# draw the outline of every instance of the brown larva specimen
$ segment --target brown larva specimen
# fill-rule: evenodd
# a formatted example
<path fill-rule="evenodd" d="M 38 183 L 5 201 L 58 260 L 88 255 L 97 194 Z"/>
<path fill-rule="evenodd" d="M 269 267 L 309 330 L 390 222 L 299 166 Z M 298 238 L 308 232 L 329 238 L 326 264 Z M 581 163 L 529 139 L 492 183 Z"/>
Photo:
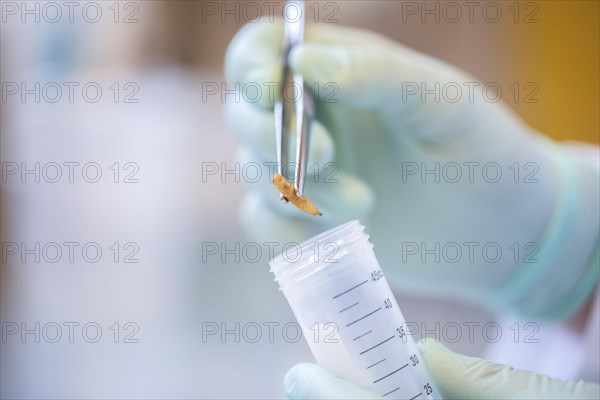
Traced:
<path fill-rule="evenodd" d="M 312 215 L 321 216 L 322 214 L 312 203 L 307 197 L 303 195 L 298 198 L 296 191 L 294 187 L 286 178 L 279 174 L 275 172 L 273 179 L 274 184 L 282 195 L 298 208 L 303 211 Z"/>

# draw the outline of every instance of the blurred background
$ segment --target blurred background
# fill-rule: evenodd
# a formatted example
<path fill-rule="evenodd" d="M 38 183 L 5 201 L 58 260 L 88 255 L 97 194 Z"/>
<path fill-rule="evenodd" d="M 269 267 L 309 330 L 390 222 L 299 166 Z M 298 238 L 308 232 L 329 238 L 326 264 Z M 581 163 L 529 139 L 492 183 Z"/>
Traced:
<path fill-rule="evenodd" d="M 282 378 L 290 365 L 312 359 L 307 346 L 292 328 L 283 327 L 296 321 L 268 270 L 268 254 L 253 260 L 205 253 L 207 243 L 231 249 L 252 241 L 240 229 L 236 213 L 245 185 L 234 177 L 204 179 L 202 172 L 208 163 L 233 165 L 238 141 L 225 126 L 221 96 L 202 96 L 207 84 L 223 84 L 223 60 L 227 45 L 239 28 L 257 15 L 268 15 L 271 2 L 201 1 L 76 2 L 72 14 L 62 3 L 2 1 L 1 52 L 2 98 L 0 120 L 2 266 L 0 272 L 2 335 L 0 365 L 0 396 L 8 398 L 283 398 Z M 410 2 L 441 11 L 424 19 L 406 14 L 403 1 L 309 1 L 314 20 L 369 29 L 456 65 L 482 81 L 499 83 L 505 89 L 516 83 L 520 94 L 503 95 L 504 101 L 531 126 L 555 139 L 599 143 L 599 2 L 586 1 L 493 2 L 503 10 L 502 18 L 492 23 L 476 12 L 472 21 L 465 15 L 455 22 L 452 14 L 443 14 L 442 2 Z M 473 307 L 397 295 L 406 319 L 434 329 L 435 322 L 493 322 L 495 317 Z M 474 341 L 466 337 L 448 346 L 475 356 L 485 351 L 485 341 L 478 335 Z M 271 9 L 281 16 L 282 2 Z M 57 85 L 63 93 L 54 103 Z M 58 170 L 63 178 L 52 184 Z M 254 340 L 258 325 L 262 336 Z"/>

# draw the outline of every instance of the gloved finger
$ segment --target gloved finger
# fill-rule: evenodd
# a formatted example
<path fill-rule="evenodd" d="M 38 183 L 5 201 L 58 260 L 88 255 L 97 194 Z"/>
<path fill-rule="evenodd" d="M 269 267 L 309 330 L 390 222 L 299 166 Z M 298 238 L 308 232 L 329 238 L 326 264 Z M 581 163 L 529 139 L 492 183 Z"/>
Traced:
<path fill-rule="evenodd" d="M 253 149 L 260 157 L 261 161 L 276 161 L 274 158 L 276 153 L 274 112 L 260 109 L 245 101 L 235 102 L 230 101 L 225 104 L 226 117 L 230 126 L 235 134 L 247 145 Z M 308 161 L 309 165 L 317 164 L 321 166 L 333 161 L 335 153 L 334 143 L 332 137 L 324 126 L 314 119 L 311 128 L 308 155 Z"/>
<path fill-rule="evenodd" d="M 322 44 L 324 43 L 306 43 L 296 47 L 291 51 L 289 61 L 293 70 L 302 74 L 308 87 L 323 86 L 327 84 L 335 84 L 339 89 L 334 98 L 342 103 L 357 107 L 372 109 L 383 107 L 388 103 L 397 103 L 399 99 L 410 105 L 409 100 L 422 101 L 421 90 L 423 85 L 428 89 L 434 89 L 436 85 L 457 84 L 469 79 L 457 70 L 441 61 L 397 44 L 392 48 L 388 46 L 355 46 Z M 428 96 L 430 101 L 434 96 Z"/>
<path fill-rule="evenodd" d="M 335 375 L 326 369 L 316 364 L 308 363 L 300 363 L 291 368 L 287 373 L 284 379 L 284 385 L 287 397 L 292 400 L 295 399 L 304 399 L 308 400 L 315 399 L 381 399 L 381 397 Z"/>
<path fill-rule="evenodd" d="M 277 190 L 272 183 L 272 169 L 257 161 L 258 157 L 251 149 L 243 147 L 238 152 L 237 157 L 241 166 L 253 164 L 253 168 L 263 167 L 260 173 L 260 179 L 255 179 L 253 174 L 252 179 L 245 180 L 252 189 L 262 194 L 267 204 L 282 215 L 292 217 L 297 216 L 302 219 L 312 220 L 316 219 L 321 220 L 329 224 L 339 224 L 353 219 L 366 220 L 375 207 L 376 198 L 373 190 L 370 185 L 360 178 L 339 169 L 334 162 L 321 169 L 313 168 L 312 170 L 309 163 L 309 173 L 306 178 L 304 192 L 317 208 L 323 213 L 323 217 L 316 217 L 303 213 L 291 204 L 281 203 Z"/>
<path fill-rule="evenodd" d="M 533 372 L 515 369 L 509 366 L 495 363 L 477 358 L 464 356 L 453 352 L 434 340 L 428 339 L 420 346 L 421 352 L 434 379 L 444 398 L 449 399 L 564 399 L 568 398 L 587 399 L 598 399 L 600 395 L 600 386 L 582 381 L 564 381 L 537 374 Z"/>
<path fill-rule="evenodd" d="M 309 194 L 309 198 L 325 213 L 332 216 L 335 222 L 340 223 L 353 219 L 366 220 L 374 210 L 376 202 L 375 192 L 367 182 L 360 178 L 343 170 L 335 170 L 326 171 L 322 170 L 318 172 L 317 176 L 313 175 L 313 179 L 305 183 L 305 193 Z"/>
<path fill-rule="evenodd" d="M 281 53 L 283 48 L 284 30 L 284 22 L 282 18 L 265 17 L 256 21 L 248 23 L 236 34 L 227 49 L 225 59 L 225 74 L 227 82 L 242 89 L 248 84 L 262 89 L 261 94 L 254 105 L 268 108 L 275 102 L 274 93 L 279 93 L 276 88 L 281 81 Z M 357 45 L 372 46 L 379 44 L 385 47 L 391 47 L 392 42 L 379 35 L 357 29 L 334 27 L 323 24 L 309 24 L 306 30 L 306 41 L 337 45 Z"/>
<path fill-rule="evenodd" d="M 227 49 L 224 63 L 226 80 L 231 85 L 237 85 L 239 89 L 243 89 L 245 85 L 251 84 L 264 89 L 257 100 L 256 105 L 268 108 L 273 104 L 274 98 L 270 94 L 269 87 L 280 82 L 282 73 L 280 60 L 284 36 L 284 29 L 283 22 L 280 18 L 270 21 L 268 16 L 247 24 L 235 35 Z"/>
<path fill-rule="evenodd" d="M 332 45 L 355 46 L 359 46 L 378 47 L 384 49 L 390 49 L 396 46 L 395 42 L 383 36 L 371 31 L 323 23 L 317 24 L 310 24 L 306 27 L 305 34 L 305 43 L 316 43 Z"/>
<path fill-rule="evenodd" d="M 264 155 L 247 146 L 242 145 L 238 149 L 235 156 L 238 166 L 236 166 L 238 174 L 242 179 L 244 184 L 251 190 L 261 193 L 273 209 L 281 210 L 282 216 L 288 216 L 292 217 L 297 215 L 295 207 L 281 207 L 282 204 L 277 194 L 277 190 L 273 183 L 273 176 L 277 171 L 277 163 L 274 159 L 273 153 L 269 156 Z M 317 164 L 308 163 L 309 167 L 307 171 L 306 179 L 312 182 L 318 176 L 319 172 L 316 168 Z"/>
<path fill-rule="evenodd" d="M 264 190 L 263 186 L 253 187 L 243 198 L 239 211 L 240 223 L 245 232 L 252 238 L 265 241 L 277 241 L 283 243 L 298 243 L 326 230 L 354 219 L 366 220 L 368 213 L 360 214 L 345 210 L 340 211 L 341 207 L 330 207 L 321 201 L 321 196 L 316 196 L 317 190 L 306 189 L 306 193 L 316 206 L 324 214 L 320 218 L 304 213 L 291 204 L 282 203 L 279 199 L 279 195 L 275 187 Z M 372 203 L 369 205 L 358 204 L 358 208 L 364 210 L 371 210 L 374 200 L 368 199 L 365 203 Z M 352 188 L 347 190 L 352 193 Z M 312 184 L 306 187 L 311 188 Z"/>
<path fill-rule="evenodd" d="M 239 218 L 242 228 L 247 235 L 253 239 L 265 242 L 276 243 L 282 246 L 292 243 L 299 243 L 329 228 L 323 221 L 313 217 L 310 219 L 304 217 L 298 209 L 294 216 L 290 215 L 286 217 L 282 215 L 281 210 L 277 210 L 265 201 L 265 197 L 260 193 L 256 191 L 250 191 L 245 194 L 242 200 L 239 210 Z M 277 255 L 283 251 L 281 246 L 276 248 Z M 278 199 L 276 191 L 273 195 Z M 287 205 L 287 207 L 296 208 L 292 206 Z"/>

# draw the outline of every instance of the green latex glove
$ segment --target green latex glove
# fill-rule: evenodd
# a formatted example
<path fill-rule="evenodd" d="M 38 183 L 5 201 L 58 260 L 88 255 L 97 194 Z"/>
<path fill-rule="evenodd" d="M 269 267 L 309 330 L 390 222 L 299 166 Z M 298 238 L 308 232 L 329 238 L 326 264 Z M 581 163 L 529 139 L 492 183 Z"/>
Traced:
<path fill-rule="evenodd" d="M 475 399 L 479 400 L 496 399 L 598 399 L 600 395 L 600 386 L 582 381 L 562 381 L 528 371 L 514 369 L 509 366 L 498 364 L 477 358 L 464 356 L 453 352 L 437 342 L 427 339 L 420 348 L 432 376 L 444 399 Z M 295 366 L 287 373 L 284 384 L 288 399 L 376 399 L 380 397 L 336 376 L 329 371 L 315 364 L 303 363 Z"/>
<path fill-rule="evenodd" d="M 257 240 L 286 242 L 303 240 L 340 223 L 359 218 L 366 227 L 390 284 L 406 292 L 459 297 L 496 310 L 515 311 L 530 317 L 563 317 L 579 309 L 598 283 L 599 179 L 597 160 L 574 157 L 570 150 L 531 130 L 500 102 L 493 102 L 481 92 L 484 84 L 445 63 L 369 32 L 322 24 L 310 24 L 306 30 L 306 43 L 292 50 L 289 61 L 293 70 L 303 75 L 308 88 L 318 89 L 315 120 L 309 150 L 309 166 L 318 165 L 307 178 L 304 192 L 323 213 L 323 217 L 306 216 L 290 204 L 282 204 L 265 166 L 262 180 L 250 186 L 240 208 L 241 223 Z M 230 87 L 249 90 L 237 101 L 230 95 L 226 102 L 228 119 L 233 131 L 242 139 L 241 162 L 276 162 L 273 104 L 267 88 L 280 80 L 280 55 L 283 38 L 283 22 L 263 20 L 246 25 L 231 42 L 226 57 L 226 76 Z M 462 87 L 462 96 L 438 90 L 439 96 L 409 93 L 416 88 L 436 89 Z M 443 246 L 458 244 L 462 253 L 457 261 L 447 262 L 455 253 L 442 254 Z M 487 260 L 482 252 L 488 243 L 500 248 L 502 255 L 496 262 L 493 248 Z M 258 99 L 247 93 L 254 84 L 264 89 Z M 417 255 L 410 255 L 409 244 L 421 246 Z M 425 169 L 434 170 L 437 164 L 440 174 L 421 174 Z M 438 256 L 424 254 L 439 245 Z M 462 178 L 454 182 L 458 165 Z M 495 181 L 498 170 L 502 177 Z"/>

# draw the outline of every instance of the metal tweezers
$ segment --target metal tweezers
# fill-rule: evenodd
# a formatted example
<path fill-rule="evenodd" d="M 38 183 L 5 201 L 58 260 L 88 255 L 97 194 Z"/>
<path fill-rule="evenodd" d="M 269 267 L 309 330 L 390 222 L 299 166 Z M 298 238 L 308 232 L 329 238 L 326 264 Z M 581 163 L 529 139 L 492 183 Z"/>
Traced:
<path fill-rule="evenodd" d="M 283 71 L 281 89 L 274 108 L 277 152 L 278 173 L 293 183 L 298 196 L 302 196 L 304 185 L 308 155 L 308 147 L 311 122 L 314 115 L 314 101 L 311 96 L 306 90 L 302 76 L 293 72 L 290 68 L 288 62 L 288 57 L 292 49 L 303 42 L 304 38 L 305 14 L 304 0 L 288 0 L 284 9 L 285 24 L 284 45 L 282 55 L 281 64 Z M 289 171 L 289 141 L 292 131 L 295 135 L 296 141 L 296 154 L 294 168 L 294 177 L 290 180 Z M 280 199 L 285 202 L 289 201 L 284 195 L 280 194 Z"/>

